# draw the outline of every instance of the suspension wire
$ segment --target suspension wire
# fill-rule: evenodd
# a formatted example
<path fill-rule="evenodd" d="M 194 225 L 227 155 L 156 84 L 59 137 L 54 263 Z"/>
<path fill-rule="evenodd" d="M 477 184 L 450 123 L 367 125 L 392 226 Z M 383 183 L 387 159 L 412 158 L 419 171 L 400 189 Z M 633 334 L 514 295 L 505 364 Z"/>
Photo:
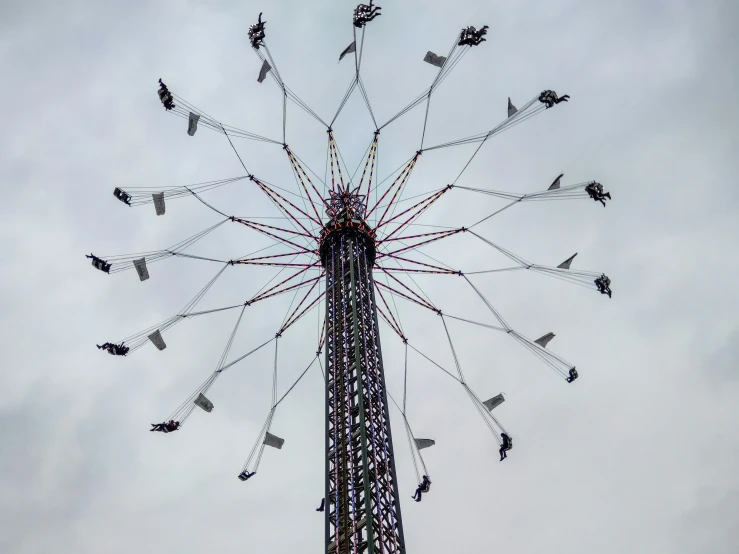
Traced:
<path fill-rule="evenodd" d="M 423 474 L 429 477 L 429 473 L 422 455 L 415 441 L 415 436 L 411 428 L 405 412 L 401 408 L 389 392 L 386 394 L 401 414 L 405 425 L 406 433 L 416 476 L 419 483 L 421 482 L 421 474 L 419 471 L 417 457 L 423 468 Z"/>
<path fill-rule="evenodd" d="M 520 202 L 532 201 L 555 200 L 567 200 L 572 199 L 587 198 L 588 196 L 584 189 L 593 182 L 588 182 L 530 194 L 517 195 L 510 193 L 458 186 L 456 188 L 503 198 L 514 198 L 513 201 L 477 222 L 470 226 L 470 229 L 478 225 L 513 206 Z"/>
<path fill-rule="evenodd" d="M 464 386 L 466 383 L 465 378 L 455 349 L 448 329 L 443 314 L 441 317 L 445 332 L 447 336 L 451 350 L 458 373 L 460 377 L 460 381 Z"/>
<path fill-rule="evenodd" d="M 517 125 L 535 115 L 546 109 L 543 105 L 538 106 L 529 110 L 538 100 L 537 96 L 524 105 L 517 113 L 499 123 L 489 131 L 484 132 L 469 136 L 426 148 L 425 151 L 433 150 L 455 146 L 480 142 L 484 142 L 491 137 Z"/>
<path fill-rule="evenodd" d="M 319 355 L 316 355 L 311 362 L 306 368 L 300 375 L 297 379 L 274 405 L 273 408 L 276 409 L 279 405 L 288 395 L 302 379 L 303 377 L 313 365 L 320 357 Z"/>
<path fill-rule="evenodd" d="M 226 136 L 230 145 L 237 157 L 239 161 L 246 173 L 248 177 L 252 177 L 251 173 L 245 165 L 245 164 L 239 153 L 235 147 L 229 135 L 223 127 L 222 128 L 223 132 Z"/>
<path fill-rule="evenodd" d="M 285 84 L 280 75 L 273 58 L 266 44 L 263 45 L 269 59 L 270 70 L 277 84 L 283 90 L 283 95 L 288 98 L 327 128 L 330 127 L 318 115 Z M 256 54 L 263 63 L 266 59 L 259 49 L 254 49 Z"/>
<path fill-rule="evenodd" d="M 565 268 L 557 268 L 534 264 L 468 229 L 470 233 L 515 262 L 518 263 L 521 269 L 531 270 L 539 273 L 588 288 L 592 288 L 592 284 L 595 277 L 596 279 L 602 274 L 598 272 L 578 270 L 573 270 Z M 514 269 L 512 268 L 503 268 L 497 271 L 504 271 Z M 488 270 L 483 273 L 489 273 L 496 270 Z"/>
<path fill-rule="evenodd" d="M 487 325 L 456 317 L 454 319 L 504 332 L 512 336 L 536 356 L 557 373 L 564 378 L 568 378 L 570 369 L 575 369 L 575 366 L 551 351 L 540 346 L 530 339 L 513 330 L 492 305 L 472 283 L 466 276 L 463 276 L 503 327 L 502 329 Z"/>
<path fill-rule="evenodd" d="M 163 194 L 164 199 L 171 200 L 192 196 L 193 191 L 204 192 L 208 191 L 245 179 L 245 175 L 236 177 L 203 182 L 185 186 L 166 187 L 158 188 L 125 186 L 117 187 L 131 196 L 130 206 L 139 206 L 153 203 L 153 194 Z"/>
<path fill-rule="evenodd" d="M 405 348 L 404 350 L 405 354 L 404 355 L 404 376 L 403 399 L 403 409 L 401 410 L 404 415 L 406 411 L 407 389 L 407 382 L 408 360 L 408 345 L 407 340 L 404 344 Z"/>
<path fill-rule="evenodd" d="M 521 114 L 537 101 L 538 97 L 529 102 L 515 114 L 488 132 L 428 148 L 425 151 L 471 143 L 476 142 L 480 142 L 477 148 L 454 180 L 450 183 L 454 186 L 469 166 L 486 141 L 491 137 L 522 122 L 545 109 L 543 106 L 537 108 L 525 116 L 518 116 Z"/>
<path fill-rule="evenodd" d="M 419 350 L 409 342 L 408 345 L 415 351 L 428 361 L 440 369 L 446 374 L 457 382 L 461 384 L 462 383 L 459 378 L 454 375 L 449 371 L 436 362 L 426 355 Z"/>
<path fill-rule="evenodd" d="M 463 275 L 464 278 L 469 284 L 481 299 L 498 321 L 505 329 L 507 333 L 511 333 L 512 331 L 511 327 L 507 323 L 502 316 L 482 294 L 467 277 L 466 275 Z"/>
<path fill-rule="evenodd" d="M 462 386 L 491 433 L 499 444 L 502 442 L 500 437 L 489 418 L 492 416 L 473 393 L 465 380 L 459 360 L 443 315 L 442 314 L 441 318 L 454 360 L 461 379 L 460 382 Z M 498 421 L 493 418 L 496 422 Z"/>
<path fill-rule="evenodd" d="M 178 106 L 168 112 L 183 119 L 189 119 L 189 114 L 192 113 L 200 116 L 198 126 L 202 125 L 214 131 L 221 133 L 227 128 L 232 135 L 241 138 L 276 144 L 280 144 L 279 141 L 258 135 L 233 126 L 223 124 L 216 119 L 178 95 L 172 93 L 173 98 L 178 101 Z M 180 106 L 184 106 L 187 110 L 184 109 Z"/>
<path fill-rule="evenodd" d="M 254 468 L 254 472 L 255 474 L 259 463 L 259 459 L 261 459 L 261 453 L 264 448 L 263 438 L 271 422 L 273 412 L 271 409 L 261 429 L 257 439 L 247 459 L 242 468 L 242 473 L 247 472 L 252 460 L 259 448 L 259 456 L 255 467 Z"/>
<path fill-rule="evenodd" d="M 120 343 L 128 343 L 129 350 L 129 354 L 139 349 L 150 340 L 148 335 L 157 330 L 161 333 L 169 329 L 187 317 L 188 315 L 205 295 L 212 286 L 230 264 L 224 264 L 222 269 L 196 294 L 194 298 L 185 305 L 178 315 L 172 317 L 157 325 L 123 339 Z"/>
<path fill-rule="evenodd" d="M 129 270 L 135 267 L 134 260 L 142 257 L 145 258 L 147 265 L 179 254 L 222 225 L 228 220 L 223 220 L 205 229 L 194 235 L 175 244 L 164 250 L 114 255 L 106 255 L 100 256 L 111 264 L 110 273 L 117 273 L 123 271 Z"/>
<path fill-rule="evenodd" d="M 245 305 L 241 311 L 223 352 L 218 362 L 216 369 L 210 377 L 193 394 L 170 415 L 169 420 L 179 421 L 182 426 L 191 414 L 195 407 L 194 401 L 198 398 L 200 394 L 205 395 L 220 374 L 231 348 L 238 329 L 243 317 L 246 307 Z"/>
<path fill-rule="evenodd" d="M 324 385 L 327 381 L 327 378 L 326 373 L 323 368 L 322 363 L 320 359 L 320 356 L 317 356 L 318 361 L 324 383 Z"/>
<path fill-rule="evenodd" d="M 370 102 L 368 95 L 362 80 L 358 74 L 358 80 L 359 89 L 364 99 L 376 130 L 378 127 L 378 125 L 373 111 Z"/>
<path fill-rule="evenodd" d="M 524 199 L 520 199 L 514 201 L 499 209 L 470 226 L 469 229 L 470 229 L 486 221 L 496 215 L 521 202 Z"/>
<path fill-rule="evenodd" d="M 358 83 L 358 78 L 356 74 L 352 78 L 352 80 L 333 118 L 330 123 L 329 128 L 332 128 L 336 120 L 346 104 Z"/>
<path fill-rule="evenodd" d="M 453 319 L 461 321 L 483 327 L 487 328 L 506 333 L 509 331 L 504 328 L 491 325 L 479 322 L 474 321 L 459 317 L 450 315 L 445 313 L 444 316 Z"/>
<path fill-rule="evenodd" d="M 272 397 L 272 407 L 269 414 L 265 430 L 265 436 L 270 430 L 275 411 L 277 378 L 277 360 L 279 336 L 278 334 L 275 339 L 275 352 L 273 376 Z M 254 467 L 253 472 L 257 471 L 261 461 L 265 446 L 265 442 L 263 441 L 259 450 Z M 248 463 L 244 466 L 248 465 Z"/>
<path fill-rule="evenodd" d="M 379 127 L 380 130 L 388 125 L 406 113 L 410 111 L 422 102 L 424 98 L 429 98 L 434 89 L 437 88 L 464 55 L 466 49 L 457 50 L 458 54 L 454 55 L 455 50 L 457 47 L 458 35 L 456 36 L 454 44 L 449 52 L 446 63 L 441 67 L 434 80 L 431 86 L 422 93 L 414 100 L 394 116 L 389 119 L 386 123 Z M 453 60 L 450 62 L 450 57 Z"/>

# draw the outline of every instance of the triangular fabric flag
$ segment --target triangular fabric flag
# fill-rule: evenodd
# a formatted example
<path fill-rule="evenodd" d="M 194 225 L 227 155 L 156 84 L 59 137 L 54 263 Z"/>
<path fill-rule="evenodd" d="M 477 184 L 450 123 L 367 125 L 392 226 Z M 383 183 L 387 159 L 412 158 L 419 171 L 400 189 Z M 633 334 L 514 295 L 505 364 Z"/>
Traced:
<path fill-rule="evenodd" d="M 510 97 L 508 97 L 508 118 L 509 118 L 514 115 L 518 111 L 516 107 L 512 104 Z"/>
<path fill-rule="evenodd" d="M 209 413 L 213 410 L 214 406 L 212 402 L 208 399 L 201 393 L 200 393 L 194 402 L 194 404 L 200 407 L 205 411 Z"/>
<path fill-rule="evenodd" d="M 435 445 L 435 440 L 429 439 L 415 439 L 414 438 L 417 449 L 419 450 L 430 447 L 434 445 Z"/>
<path fill-rule="evenodd" d="M 283 439 L 271 434 L 271 433 L 267 432 L 264 439 L 263 444 L 273 447 L 277 449 L 281 449 L 285 441 Z"/>
<path fill-rule="evenodd" d="M 267 60 L 265 59 L 260 70 L 258 78 L 258 82 L 261 83 L 264 81 L 268 73 L 271 69 L 271 67 Z"/>
<path fill-rule="evenodd" d="M 188 129 L 188 136 L 194 136 L 197 129 L 197 125 L 201 115 L 190 112 L 189 114 Z"/>
<path fill-rule="evenodd" d="M 356 51 L 356 41 L 354 41 L 342 52 L 339 58 L 340 62 L 346 54 L 352 53 Z"/>
<path fill-rule="evenodd" d="M 139 276 L 141 282 L 149 279 L 149 275 L 147 267 L 146 268 L 145 258 L 141 258 L 133 261 L 134 266 Z"/>
<path fill-rule="evenodd" d="M 564 269 L 570 269 L 571 264 L 574 259 L 577 255 L 577 253 L 575 253 L 569 258 L 557 266 L 557 268 Z"/>
<path fill-rule="evenodd" d="M 548 190 L 552 190 L 561 188 L 560 187 L 560 180 L 563 175 L 564 174 L 560 174 L 553 182 L 549 187 Z"/>
<path fill-rule="evenodd" d="M 423 60 L 423 61 L 440 68 L 443 66 L 447 59 L 447 58 L 443 56 L 439 56 L 430 51 L 428 51 Z"/>
<path fill-rule="evenodd" d="M 157 349 L 161 351 L 165 349 L 166 345 L 161 334 L 160 330 L 156 330 L 156 331 L 148 336 L 149 340 L 154 344 Z"/>
<path fill-rule="evenodd" d="M 535 343 L 539 345 L 543 348 L 545 348 L 548 343 L 556 336 L 554 333 L 550 332 L 541 337 L 534 341 Z"/>
<path fill-rule="evenodd" d="M 164 193 L 162 192 L 160 193 L 152 194 L 152 196 L 156 213 L 159 216 L 164 214 L 165 210 Z"/>
<path fill-rule="evenodd" d="M 502 404 L 505 400 L 503 394 L 501 393 L 483 402 L 483 405 L 490 411 L 491 411 L 498 406 Z"/>

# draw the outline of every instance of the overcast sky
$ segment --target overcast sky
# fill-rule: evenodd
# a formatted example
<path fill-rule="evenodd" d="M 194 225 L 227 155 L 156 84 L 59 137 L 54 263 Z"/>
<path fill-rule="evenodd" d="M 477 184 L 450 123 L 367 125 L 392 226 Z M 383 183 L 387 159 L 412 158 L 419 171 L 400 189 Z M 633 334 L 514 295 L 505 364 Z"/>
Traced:
<path fill-rule="evenodd" d="M 739 11 L 735 2 L 680 0 L 511 2 L 386 0 L 381 15 L 367 27 L 362 71 L 372 108 L 379 122 L 390 118 L 432 83 L 436 69 L 422 61 L 427 50 L 445 55 L 463 25 L 490 25 L 487 42 L 470 50 L 432 99 L 425 146 L 488 130 L 506 117 L 507 96 L 520 106 L 546 88 L 572 98 L 487 142 L 458 184 L 521 193 L 544 189 L 562 172 L 564 185 L 598 179 L 614 197 L 606 209 L 589 200 L 521 204 L 478 227 L 480 234 L 535 263 L 555 265 L 578 251 L 573 268 L 604 271 L 612 278 L 613 298 L 532 272 L 483 275 L 472 279 L 514 328 L 531 337 L 557 333 L 549 348 L 576 364 L 582 378 L 570 386 L 510 337 L 455 321 L 449 327 L 468 381 L 481 398 L 507 393 L 496 414 L 516 440 L 508 460 L 500 464 L 496 445 L 460 386 L 413 352 L 408 359 L 408 416 L 417 436 L 437 440 L 424 454 L 434 486 L 419 505 L 410 500 L 416 479 L 398 411 L 391 412 L 408 553 L 476 552 L 495 548 L 510 553 L 730 553 L 739 545 L 739 369 L 738 208 L 739 111 L 736 106 Z M 150 423 L 163 420 L 214 370 L 238 315 L 232 311 L 186 321 L 164 335 L 169 348 L 159 353 L 151 344 L 125 359 L 98 352 L 94 344 L 121 339 L 175 314 L 220 268 L 210 262 L 171 259 L 150 266 L 151 280 L 141 283 L 132 271 L 107 276 L 91 268 L 85 253 L 115 254 L 163 249 L 217 222 L 220 217 L 192 198 L 168 202 L 166 216 L 157 217 L 151 205 L 130 210 L 111 196 L 114 186 L 171 187 L 244 174 L 225 137 L 204 128 L 189 138 L 184 121 L 165 113 L 156 95 L 157 80 L 222 121 L 281 141 L 283 104 L 273 77 L 257 84 L 260 63 L 247 43 L 247 28 L 264 10 L 268 44 L 286 84 L 325 120 L 331 119 L 352 77 L 352 59 L 337 64 L 338 55 L 352 40 L 352 2 L 70 1 L 0 0 L 0 99 L 5 108 L 0 136 L 0 250 L 2 257 L 0 409 L 0 553 L 322 552 L 323 516 L 314 511 L 323 494 L 324 395 L 317 365 L 278 409 L 271 429 L 286 440 L 283 450 L 267 449 L 256 477 L 245 484 L 236 479 L 269 411 L 274 350 L 269 346 L 222 375 L 208 395 L 216 407 L 210 414 L 197 410 L 180 433 L 147 433 Z M 320 314 L 315 310 L 278 341 L 278 390 L 285 391 L 315 355 Z M 418 107 L 381 133 L 378 172 L 383 179 L 418 150 L 425 108 Z M 398 299 L 400 320 L 411 343 L 447 368 L 454 367 L 439 317 Z M 409 183 L 408 196 L 434 190 L 453 181 L 475 148 L 467 146 L 424 153 Z M 352 96 L 334 127 L 342 155 L 352 170 L 360 163 L 375 129 L 360 94 Z M 419 224 L 466 226 L 502 205 L 493 198 L 455 189 L 425 213 Z M 440 308 L 457 316 L 493 321 L 459 276 L 433 275 L 417 281 Z M 275 335 L 292 300 L 286 296 L 248 308 L 230 357 L 235 357 Z M 464 272 L 510 265 L 481 241 L 464 234 L 437 243 L 426 252 Z M 326 130 L 294 105 L 288 105 L 287 141 L 308 167 L 324 175 Z M 271 244 L 243 226 L 228 223 L 192 248 L 192 253 L 230 260 Z M 244 302 L 275 273 L 232 266 L 200 304 L 205 309 Z M 234 139 L 250 172 L 287 189 L 296 186 L 281 147 Z M 208 201 L 230 215 L 271 217 L 280 215 L 251 186 L 240 182 L 207 195 Z M 404 346 L 387 326 L 380 325 L 389 391 L 402 396 Z"/>

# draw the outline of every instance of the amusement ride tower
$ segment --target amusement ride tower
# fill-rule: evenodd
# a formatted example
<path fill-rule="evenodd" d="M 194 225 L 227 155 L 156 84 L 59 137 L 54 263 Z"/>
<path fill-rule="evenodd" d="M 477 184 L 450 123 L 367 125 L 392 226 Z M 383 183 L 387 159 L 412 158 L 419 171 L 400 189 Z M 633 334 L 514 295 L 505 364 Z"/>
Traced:
<path fill-rule="evenodd" d="M 243 483 L 257 475 L 265 446 L 281 450 L 286 440 L 271 433 L 274 413 L 314 364 L 325 370 L 325 491 L 319 509 L 325 516 L 325 554 L 406 554 L 388 400 L 398 408 L 404 424 L 418 483 L 414 500 L 429 492 L 431 480 L 420 450 L 434 445 L 436 440 L 415 438 L 407 417 L 405 378 L 401 403 L 387 392 L 377 316 L 405 345 L 405 375 L 407 379 L 409 348 L 439 369 L 463 389 L 493 437 L 502 462 L 513 447 L 512 437 L 492 412 L 505 400 L 502 393 L 483 401 L 468 384 L 446 323 L 452 320 L 498 332 L 514 339 L 570 384 L 579 379 L 576 367 L 547 347 L 556 334 L 549 332 L 533 341 L 512 328 L 469 276 L 518 270 L 538 273 L 585 287 L 611 297 L 610 279 L 603 273 L 572 268 L 577 252 L 556 266 L 533 263 L 484 237 L 480 226 L 494 216 L 518 204 L 550 200 L 590 200 L 605 207 L 612 197 L 596 180 L 562 185 L 562 173 L 546 188 L 527 192 L 494 190 L 460 183 L 463 173 L 489 139 L 570 98 L 545 89 L 517 108 L 508 97 L 506 117 L 489 131 L 432 146 L 424 146 L 431 98 L 468 50 L 485 42 L 488 26 L 461 28 L 446 57 L 428 51 L 422 61 L 438 69 L 430 86 L 385 123 L 377 122 L 361 77 L 365 25 L 382 14 L 371 1 L 354 9 L 352 42 L 339 54 L 339 61 L 354 53 L 353 79 L 334 117 L 327 123 L 285 84 L 267 44 L 263 14 L 249 29 L 249 40 L 262 65 L 256 81 L 260 84 L 270 75 L 281 91 L 283 120 L 281 140 L 256 134 L 222 122 L 171 91 L 160 78 L 158 96 L 167 112 L 187 121 L 187 134 L 192 138 L 200 126 L 225 136 L 245 172 L 237 176 L 180 187 L 115 187 L 114 197 L 127 206 L 154 205 L 156 216 L 166 215 L 169 201 L 192 196 L 222 219 L 200 232 L 165 249 L 107 256 L 87 255 L 94 268 L 107 274 L 134 269 L 142 282 L 150 278 L 147 264 L 174 257 L 219 265 L 218 272 L 176 315 L 116 342 L 105 342 L 96 348 L 115 356 L 128 356 L 151 342 L 160 352 L 168 347 L 163 335 L 185 320 L 228 311 L 239 313 L 232 332 L 213 371 L 201 385 L 161 423 L 153 423 L 150 430 L 167 434 L 180 430 L 196 408 L 212 413 L 211 387 L 223 373 L 274 341 L 275 345 L 270 411 L 238 478 Z M 323 302 L 325 313 L 314 358 L 282 397 L 277 396 L 278 343 L 285 332 Z M 375 128 L 362 171 L 341 172 L 345 164 L 333 136 L 333 125 L 353 92 L 361 91 Z M 419 150 L 383 180 L 376 165 L 380 132 L 423 102 L 427 105 Z M 449 371 L 418 349 L 403 331 L 395 298 L 414 304 L 440 320 L 456 370 Z M 328 132 L 328 148 L 324 180 L 310 169 L 288 145 L 287 106 L 288 99 L 319 122 Z M 272 336 L 243 355 L 230 359 L 230 351 L 247 307 L 289 293 L 293 298 L 283 321 Z M 513 262 L 513 266 L 464 272 L 421 251 L 432 242 L 465 236 L 476 239 Z M 491 315 L 486 323 L 447 313 L 421 290 L 413 275 L 457 276 L 459 285 L 469 288 Z M 453 181 L 433 179 L 439 188 L 409 196 L 408 182 L 421 154 L 445 148 L 479 144 Z M 223 307 L 195 309 L 224 271 L 248 266 L 271 267 L 278 272 L 249 298 Z M 507 202 L 481 219 L 462 226 L 427 225 L 416 222 L 432 205 L 448 194 L 476 194 Z M 224 224 L 240 225 L 269 239 L 270 244 L 244 256 L 227 260 L 190 253 L 191 246 Z M 259 141 L 284 150 L 298 187 L 291 189 L 269 183 L 249 170 L 233 139 Z M 259 189 L 275 208 L 280 216 L 231 216 L 202 198 L 207 191 L 233 184 Z"/>
<path fill-rule="evenodd" d="M 340 190 L 327 199 L 329 222 L 323 229 L 320 244 L 320 256 L 326 275 L 326 429 L 325 532 L 327 553 L 362 552 L 404 553 L 405 549 L 383 366 L 372 272 L 376 254 L 375 233 L 364 221 L 366 206 L 358 191 Z"/>

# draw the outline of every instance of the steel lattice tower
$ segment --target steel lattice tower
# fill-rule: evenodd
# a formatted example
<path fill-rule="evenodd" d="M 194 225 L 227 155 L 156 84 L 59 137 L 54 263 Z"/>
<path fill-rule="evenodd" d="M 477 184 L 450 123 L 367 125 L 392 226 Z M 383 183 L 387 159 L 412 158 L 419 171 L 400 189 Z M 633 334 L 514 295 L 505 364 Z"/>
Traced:
<path fill-rule="evenodd" d="M 404 539 L 379 333 L 372 272 L 376 251 L 374 234 L 363 221 L 364 205 L 360 196 L 345 192 L 331 198 L 335 218 L 323 230 L 320 253 L 326 276 L 326 484 L 325 537 L 327 554 L 372 553 L 406 553 Z"/>

